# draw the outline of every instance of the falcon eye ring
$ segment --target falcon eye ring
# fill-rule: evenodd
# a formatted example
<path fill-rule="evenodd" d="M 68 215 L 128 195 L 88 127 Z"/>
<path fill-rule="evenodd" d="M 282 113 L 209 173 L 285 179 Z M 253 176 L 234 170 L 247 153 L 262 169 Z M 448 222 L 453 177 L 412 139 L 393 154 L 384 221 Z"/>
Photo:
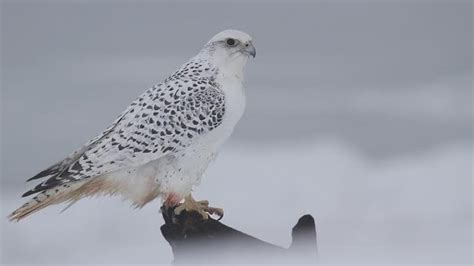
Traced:
<path fill-rule="evenodd" d="M 227 40 L 226 38 L 226 43 L 227 45 L 232 47 L 237 45 L 238 41 L 232 38 L 228 38 Z"/>

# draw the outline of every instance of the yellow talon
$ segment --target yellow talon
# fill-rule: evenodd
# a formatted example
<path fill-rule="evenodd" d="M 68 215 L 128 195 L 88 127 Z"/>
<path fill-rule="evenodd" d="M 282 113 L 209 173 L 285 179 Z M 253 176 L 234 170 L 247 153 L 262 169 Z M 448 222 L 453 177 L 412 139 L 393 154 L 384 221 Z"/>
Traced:
<path fill-rule="evenodd" d="M 183 203 L 179 205 L 175 208 L 174 213 L 177 215 L 184 211 L 189 212 L 194 211 L 200 214 L 205 221 L 209 218 L 209 214 L 215 214 L 222 218 L 223 214 L 223 210 L 219 208 L 217 208 L 209 207 L 209 202 L 206 200 L 197 201 L 190 195 L 186 197 Z"/>

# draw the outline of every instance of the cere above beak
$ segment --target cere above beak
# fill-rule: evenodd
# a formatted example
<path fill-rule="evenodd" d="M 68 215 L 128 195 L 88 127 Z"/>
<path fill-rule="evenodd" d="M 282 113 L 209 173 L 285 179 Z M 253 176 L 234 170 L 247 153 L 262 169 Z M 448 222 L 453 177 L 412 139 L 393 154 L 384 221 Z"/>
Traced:
<path fill-rule="evenodd" d="M 256 50 L 252 43 L 250 42 L 245 44 L 245 49 L 244 47 L 243 52 L 247 54 L 252 56 L 254 59 L 256 55 Z"/>

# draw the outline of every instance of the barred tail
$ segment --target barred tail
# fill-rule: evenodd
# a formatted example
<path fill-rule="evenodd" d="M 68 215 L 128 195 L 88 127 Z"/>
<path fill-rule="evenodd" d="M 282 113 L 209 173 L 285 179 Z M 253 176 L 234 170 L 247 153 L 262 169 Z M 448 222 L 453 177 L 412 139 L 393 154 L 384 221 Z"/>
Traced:
<path fill-rule="evenodd" d="M 82 182 L 72 182 L 57 186 L 39 193 L 23 205 L 11 213 L 7 218 L 11 221 L 18 221 L 28 216 L 33 213 L 38 211 L 48 206 L 64 202 L 72 199 L 75 191 L 85 183 Z"/>

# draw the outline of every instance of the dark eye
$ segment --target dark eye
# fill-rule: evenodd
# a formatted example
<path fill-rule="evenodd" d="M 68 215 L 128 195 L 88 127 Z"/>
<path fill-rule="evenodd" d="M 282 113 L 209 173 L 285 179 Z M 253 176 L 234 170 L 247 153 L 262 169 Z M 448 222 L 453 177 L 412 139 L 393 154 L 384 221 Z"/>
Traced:
<path fill-rule="evenodd" d="M 226 41 L 226 44 L 229 46 L 235 46 L 237 44 L 237 40 L 236 40 L 232 38 L 228 38 Z"/>

